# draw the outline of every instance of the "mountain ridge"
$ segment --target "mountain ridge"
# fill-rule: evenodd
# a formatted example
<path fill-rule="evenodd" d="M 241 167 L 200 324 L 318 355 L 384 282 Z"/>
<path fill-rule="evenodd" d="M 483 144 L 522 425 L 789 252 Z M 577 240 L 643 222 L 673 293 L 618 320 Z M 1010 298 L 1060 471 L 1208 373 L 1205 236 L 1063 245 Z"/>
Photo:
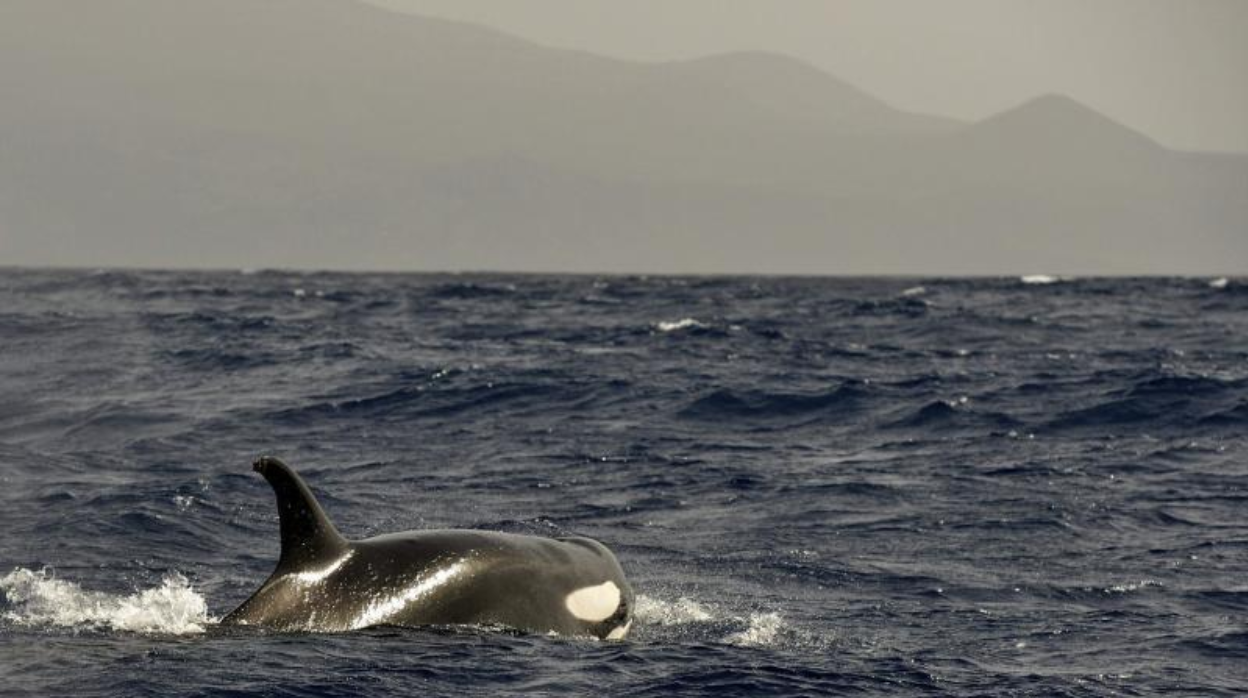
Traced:
<path fill-rule="evenodd" d="M 0 12 L 0 257 L 22 263 L 128 263 L 177 266 L 189 258 L 205 266 L 534 270 L 842 273 L 1183 272 L 1245 265 L 1243 184 L 1248 162 L 1142 147 L 1130 130 L 1067 98 L 1050 98 L 971 124 L 903 112 L 817 68 L 788 57 L 746 52 L 682 62 L 639 63 L 544 47 L 477 25 L 400 14 L 353 0 L 119 0 L 113 2 L 9 0 Z"/>

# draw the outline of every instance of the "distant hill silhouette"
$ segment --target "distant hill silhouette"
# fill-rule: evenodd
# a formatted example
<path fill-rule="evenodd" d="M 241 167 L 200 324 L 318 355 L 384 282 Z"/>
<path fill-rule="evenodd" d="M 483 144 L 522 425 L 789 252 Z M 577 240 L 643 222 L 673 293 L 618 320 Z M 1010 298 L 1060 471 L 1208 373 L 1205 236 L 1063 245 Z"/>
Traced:
<path fill-rule="evenodd" d="M 802 62 L 773 54 L 740 53 L 662 64 L 637 63 L 542 47 L 474 25 L 392 13 L 349 0 L 3 0 L 0 17 L 0 264 L 687 272 L 896 273 L 1231 273 L 1248 271 L 1248 156 L 1175 153 L 1063 96 L 1046 96 L 975 124 L 903 112 Z"/>
<path fill-rule="evenodd" d="M 1022 139 L 1035 137 L 1038 133 L 1047 136 L 1047 144 L 1065 150 L 1073 149 L 1115 147 L 1155 150 L 1160 148 L 1156 142 L 1115 122 L 1066 96 L 1050 94 L 1039 97 L 980 122 L 971 133 L 977 138 L 994 139 L 1003 144 L 1020 143 Z"/>

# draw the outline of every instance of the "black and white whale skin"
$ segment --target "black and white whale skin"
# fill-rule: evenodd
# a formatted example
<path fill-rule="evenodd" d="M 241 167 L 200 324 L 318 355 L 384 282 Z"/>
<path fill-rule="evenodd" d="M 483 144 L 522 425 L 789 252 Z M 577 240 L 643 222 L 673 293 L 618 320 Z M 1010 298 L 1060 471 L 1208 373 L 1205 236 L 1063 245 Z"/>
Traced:
<path fill-rule="evenodd" d="M 352 541 L 341 536 L 296 471 L 274 457 L 261 457 L 252 466 L 268 480 L 276 494 L 281 530 L 281 557 L 274 572 L 254 595 L 220 621 L 227 625 L 247 625 L 289 631 L 338 632 L 380 625 L 412 626 L 469 624 L 503 626 L 523 631 L 622 640 L 631 625 L 634 595 L 615 556 L 602 544 L 586 538 L 549 538 L 470 530 L 411 531 Z"/>

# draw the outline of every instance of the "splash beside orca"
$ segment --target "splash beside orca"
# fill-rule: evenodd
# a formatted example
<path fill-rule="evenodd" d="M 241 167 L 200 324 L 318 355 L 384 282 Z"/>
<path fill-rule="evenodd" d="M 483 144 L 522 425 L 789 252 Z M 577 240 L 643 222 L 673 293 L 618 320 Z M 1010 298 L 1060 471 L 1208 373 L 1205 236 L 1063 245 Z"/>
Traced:
<path fill-rule="evenodd" d="M 228 625 L 251 625 L 282 630 L 336 632 L 381 625 L 413 626 L 466 624 L 507 627 L 522 631 L 613 639 L 623 639 L 631 625 L 634 595 L 615 556 L 604 545 L 588 538 L 548 538 L 471 530 L 408 531 L 350 542 L 341 535 L 319 505 L 309 488 L 293 469 L 274 457 L 261 457 L 252 466 L 270 483 L 276 495 L 280 521 L 281 555 L 275 571 L 253 595 L 221 621 Z"/>

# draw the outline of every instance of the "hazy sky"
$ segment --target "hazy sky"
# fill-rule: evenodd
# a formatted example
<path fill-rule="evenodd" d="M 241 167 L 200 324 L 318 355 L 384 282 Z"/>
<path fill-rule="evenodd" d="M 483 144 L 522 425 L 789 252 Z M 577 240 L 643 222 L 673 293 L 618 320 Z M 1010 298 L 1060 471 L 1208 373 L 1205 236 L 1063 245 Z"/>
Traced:
<path fill-rule="evenodd" d="M 748 48 L 775 51 L 805 59 L 901 108 L 976 120 L 1043 93 L 1065 93 L 1173 148 L 1248 152 L 1248 0 L 369 0 L 387 7 L 486 24 L 541 43 L 631 59 L 666 60 Z"/>
<path fill-rule="evenodd" d="M 907 274 L 1244 274 L 1248 261 L 1248 0 L 448 0 L 375 0 L 498 27 L 536 42 L 535 47 L 455 22 L 410 20 L 346 0 L 0 0 L 0 265 L 698 273 Z M 882 107 L 787 61 L 756 55 L 652 67 L 593 59 L 589 53 L 659 60 L 752 49 L 798 56 L 900 107 L 977 120 L 1045 93 L 1062 93 L 1001 118 L 963 128 Z M 1085 109 L 1085 104 L 1176 147 L 1242 150 L 1237 158 L 1170 153 Z"/>

